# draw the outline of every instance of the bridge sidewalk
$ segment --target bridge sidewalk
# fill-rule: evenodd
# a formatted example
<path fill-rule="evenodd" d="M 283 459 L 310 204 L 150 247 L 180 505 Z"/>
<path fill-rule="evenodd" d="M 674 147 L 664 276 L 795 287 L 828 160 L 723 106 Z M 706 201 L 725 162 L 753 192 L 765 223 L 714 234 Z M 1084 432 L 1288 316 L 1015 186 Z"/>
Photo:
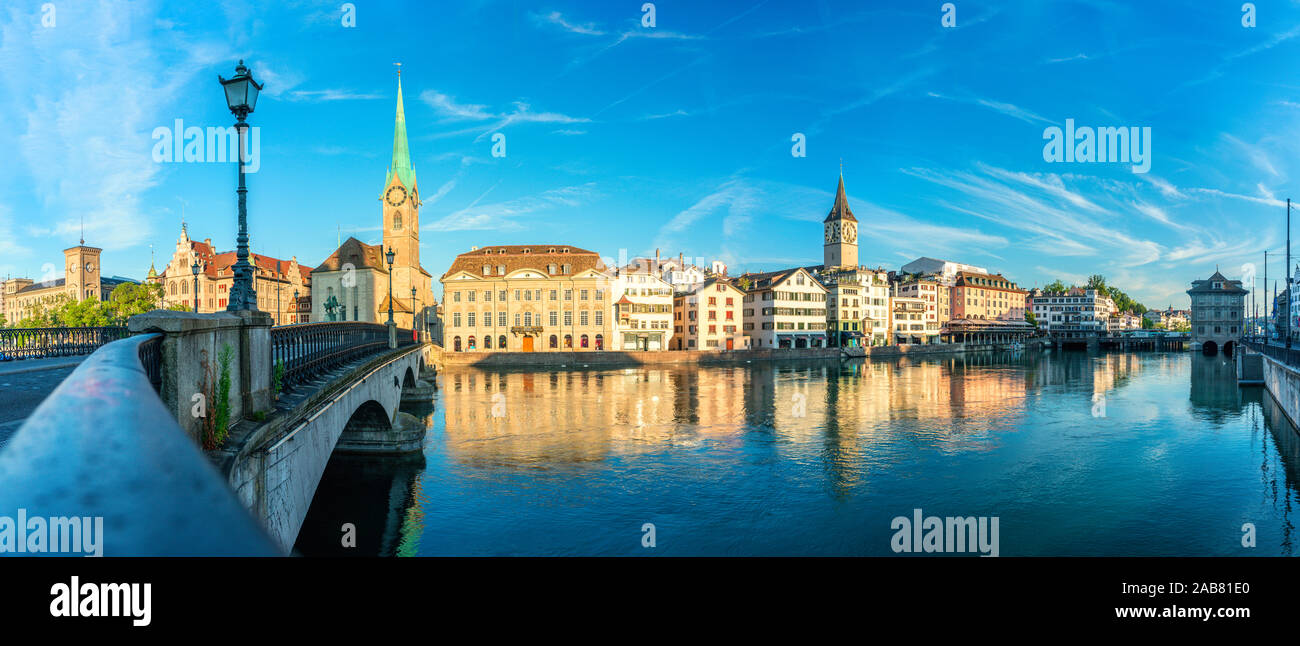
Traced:
<path fill-rule="evenodd" d="M 68 367 L 74 367 L 84 361 L 90 355 L 62 357 L 0 361 L 0 376 L 45 370 L 49 370 Z"/>

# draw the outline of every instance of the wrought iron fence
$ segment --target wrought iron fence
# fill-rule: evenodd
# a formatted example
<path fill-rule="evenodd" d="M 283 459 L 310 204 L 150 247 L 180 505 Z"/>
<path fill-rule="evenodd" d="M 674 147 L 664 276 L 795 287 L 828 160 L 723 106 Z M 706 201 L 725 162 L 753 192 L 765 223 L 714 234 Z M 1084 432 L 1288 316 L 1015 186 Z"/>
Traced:
<path fill-rule="evenodd" d="M 280 381 L 281 389 L 287 391 L 343 363 L 371 354 L 381 352 L 388 348 L 388 327 L 382 324 L 355 322 L 315 322 L 281 326 L 271 328 L 273 371 L 283 370 Z M 398 329 L 397 342 L 399 347 L 409 346 L 415 343 L 411 330 Z"/>
<path fill-rule="evenodd" d="M 138 348 L 138 357 L 151 385 L 156 393 L 160 393 L 161 383 L 161 351 L 163 338 L 163 334 L 150 334 L 148 339 L 142 342 Z"/>
<path fill-rule="evenodd" d="M 105 344 L 128 337 L 131 333 L 123 326 L 104 327 L 60 328 L 12 328 L 0 329 L 0 361 L 37 358 L 86 355 L 91 353 Z"/>
<path fill-rule="evenodd" d="M 1282 362 L 1290 366 L 1300 368 L 1300 349 L 1268 344 L 1259 340 L 1243 339 L 1241 343 L 1253 350 L 1261 353 L 1274 359 Z"/>

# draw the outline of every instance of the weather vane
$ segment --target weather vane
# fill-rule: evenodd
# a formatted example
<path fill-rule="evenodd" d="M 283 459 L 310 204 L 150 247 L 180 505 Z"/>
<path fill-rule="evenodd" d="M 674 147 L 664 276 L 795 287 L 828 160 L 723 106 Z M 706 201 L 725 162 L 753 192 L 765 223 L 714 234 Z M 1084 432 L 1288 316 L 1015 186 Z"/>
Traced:
<path fill-rule="evenodd" d="M 400 78 L 400 76 L 402 63 L 398 62 L 397 62 L 393 64 L 398 67 L 397 68 L 397 73 Z"/>

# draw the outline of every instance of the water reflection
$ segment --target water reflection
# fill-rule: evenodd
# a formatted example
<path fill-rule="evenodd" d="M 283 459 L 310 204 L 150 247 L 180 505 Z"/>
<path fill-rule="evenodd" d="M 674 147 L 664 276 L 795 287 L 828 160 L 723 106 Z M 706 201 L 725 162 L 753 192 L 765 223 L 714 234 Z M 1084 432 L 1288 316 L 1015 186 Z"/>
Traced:
<path fill-rule="evenodd" d="M 879 361 L 760 363 L 720 366 L 650 366 L 610 370 L 450 372 L 440 376 L 437 406 L 420 412 L 430 427 L 423 468 L 332 461 L 298 545 L 304 554 L 336 554 L 339 524 L 361 516 L 371 538 L 363 554 L 643 554 L 636 529 L 649 518 L 662 524 L 663 554 L 888 554 L 889 518 L 918 506 L 949 513 L 1002 516 L 1004 554 L 1238 554 L 1241 522 L 1256 522 L 1261 554 L 1291 553 L 1290 509 L 1296 490 L 1297 437 L 1266 396 L 1237 388 L 1231 362 L 1187 353 L 1054 353 L 978 354 Z"/>

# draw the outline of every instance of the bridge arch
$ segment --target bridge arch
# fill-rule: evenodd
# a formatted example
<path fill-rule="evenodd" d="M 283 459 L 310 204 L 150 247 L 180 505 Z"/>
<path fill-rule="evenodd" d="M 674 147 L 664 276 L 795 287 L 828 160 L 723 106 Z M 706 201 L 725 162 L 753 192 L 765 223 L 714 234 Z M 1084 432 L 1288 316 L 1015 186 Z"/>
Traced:
<path fill-rule="evenodd" d="M 1232 356 L 1235 346 L 1232 341 L 1226 341 L 1223 346 L 1223 352 L 1225 356 Z"/>
<path fill-rule="evenodd" d="M 414 387 L 416 384 L 416 380 L 414 372 L 411 367 L 407 367 L 403 378 L 402 385 L 403 388 Z"/>
<path fill-rule="evenodd" d="M 1202 352 L 1206 355 L 1213 355 L 1217 353 L 1218 347 L 1216 342 L 1212 341 L 1205 341 L 1202 345 Z"/>
<path fill-rule="evenodd" d="M 388 412 L 382 404 L 374 400 L 368 400 L 357 407 L 344 426 L 342 434 L 390 430 L 392 426 Z"/>

